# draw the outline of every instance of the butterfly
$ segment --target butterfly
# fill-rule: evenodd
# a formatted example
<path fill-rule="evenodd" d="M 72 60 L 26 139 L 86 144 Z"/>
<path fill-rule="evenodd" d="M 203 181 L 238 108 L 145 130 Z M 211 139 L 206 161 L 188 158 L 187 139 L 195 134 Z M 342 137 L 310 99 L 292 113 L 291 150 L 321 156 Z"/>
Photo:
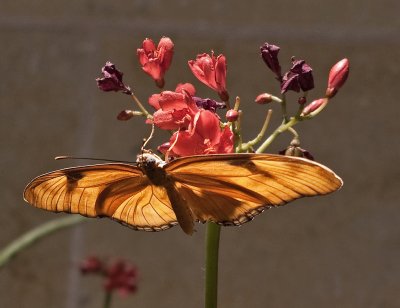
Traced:
<path fill-rule="evenodd" d="M 231 225 L 237 226 L 252 220 L 255 216 L 269 208 L 282 205 L 302 197 L 328 194 L 340 188 L 343 182 L 333 171 L 321 164 L 302 158 L 281 155 L 244 153 L 240 154 L 223 154 L 192 156 L 178 158 L 167 163 L 156 155 L 149 152 L 138 155 L 136 164 L 110 163 L 84 166 L 63 169 L 44 174 L 32 180 L 25 189 L 23 199 L 35 207 L 55 212 L 77 213 L 87 217 L 108 217 L 137 230 L 152 231 L 162 231 L 179 224 L 185 233 L 192 234 L 194 230 L 194 222 L 204 223 L 210 221 L 224 226 Z"/>

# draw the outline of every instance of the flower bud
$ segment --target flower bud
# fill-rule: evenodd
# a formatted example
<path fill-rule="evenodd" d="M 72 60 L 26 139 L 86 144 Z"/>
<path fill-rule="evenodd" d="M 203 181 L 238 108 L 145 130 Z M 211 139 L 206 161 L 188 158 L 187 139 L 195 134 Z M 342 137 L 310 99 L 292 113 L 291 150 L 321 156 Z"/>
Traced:
<path fill-rule="evenodd" d="M 298 104 L 300 105 L 304 105 L 306 102 L 306 97 L 302 96 L 303 97 L 299 97 L 298 100 Z"/>
<path fill-rule="evenodd" d="M 259 104 L 266 104 L 272 102 L 273 98 L 272 100 L 272 95 L 268 93 L 263 93 L 261 94 L 260 94 L 256 97 L 255 102 Z"/>
<path fill-rule="evenodd" d="M 290 146 L 285 149 L 280 151 L 279 152 L 280 155 L 291 156 L 302 157 L 306 158 L 310 160 L 314 160 L 314 158 L 312 154 L 308 151 L 300 147 L 300 143 L 299 139 L 295 138 L 291 141 Z"/>
<path fill-rule="evenodd" d="M 327 90 L 326 91 L 326 97 L 331 98 L 335 96 L 337 92 L 343 85 L 347 79 L 349 74 L 349 62 L 347 58 L 345 58 L 335 64 L 331 69 L 329 74 Z"/>
<path fill-rule="evenodd" d="M 308 105 L 304 108 L 301 114 L 301 116 L 306 116 L 318 109 L 322 106 L 324 106 L 328 103 L 328 99 L 324 98 L 320 98 L 320 99 L 315 100 Z"/>
<path fill-rule="evenodd" d="M 134 116 L 134 112 L 133 114 L 132 110 L 123 110 L 117 115 L 117 119 L 121 121 L 126 121 L 130 119 Z"/>
<path fill-rule="evenodd" d="M 229 122 L 233 122 L 237 120 L 239 116 L 239 112 L 233 109 L 229 109 L 231 110 L 228 110 L 226 114 L 226 118 Z"/>
<path fill-rule="evenodd" d="M 96 257 L 95 256 L 91 256 L 87 258 L 80 264 L 80 270 L 82 274 L 94 273 L 98 273 L 102 271 L 103 269 L 103 265 L 101 261 Z"/>

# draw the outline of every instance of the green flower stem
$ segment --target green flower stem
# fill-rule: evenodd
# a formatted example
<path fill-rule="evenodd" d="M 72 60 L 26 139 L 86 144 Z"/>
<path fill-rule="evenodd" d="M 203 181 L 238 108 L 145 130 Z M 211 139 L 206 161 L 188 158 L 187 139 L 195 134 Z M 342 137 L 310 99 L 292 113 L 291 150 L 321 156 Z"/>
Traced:
<path fill-rule="evenodd" d="M 279 97 L 271 95 L 271 97 L 272 101 L 278 103 L 282 103 L 283 102 L 282 99 L 279 98 Z"/>
<path fill-rule="evenodd" d="M 300 117 L 293 117 L 286 123 L 284 123 L 279 126 L 264 142 L 256 151 L 256 153 L 260 153 L 264 152 L 269 145 L 273 142 L 278 135 L 287 130 L 296 124 L 300 121 L 304 119 Z"/>
<path fill-rule="evenodd" d="M 293 134 L 294 138 L 299 139 L 299 135 L 296 130 L 291 127 L 289 127 L 288 130 L 290 132 Z"/>
<path fill-rule="evenodd" d="M 83 222 L 87 220 L 86 218 L 78 215 L 67 216 L 62 218 L 55 219 L 49 222 L 44 223 L 39 226 L 34 228 L 21 236 L 9 244 L 4 248 L 0 252 L 0 268 L 6 265 L 16 254 L 37 241 L 46 236 L 54 232 L 74 225 Z"/>
<path fill-rule="evenodd" d="M 106 308 L 110 308 L 111 306 L 112 296 L 112 292 L 106 291 L 104 299 L 103 307 Z"/>
<path fill-rule="evenodd" d="M 285 94 L 282 94 L 281 106 L 282 112 L 283 121 L 284 123 L 288 122 L 287 110 L 286 103 L 286 98 Z"/>
<path fill-rule="evenodd" d="M 242 113 L 239 109 L 238 114 L 239 112 L 238 118 L 236 121 L 231 123 L 232 125 L 232 131 L 234 135 L 234 148 L 237 149 L 241 149 L 242 145 L 241 127 L 241 123 Z"/>
<path fill-rule="evenodd" d="M 135 102 L 138 106 L 141 111 L 146 118 L 152 118 L 152 116 L 145 108 L 140 101 L 135 95 L 132 91 L 131 96 Z"/>
<path fill-rule="evenodd" d="M 220 231 L 221 227 L 213 222 L 208 222 L 206 229 L 206 261 L 205 284 L 205 308 L 217 308 L 218 282 L 218 261 L 219 247 Z"/>
<path fill-rule="evenodd" d="M 245 152 L 252 148 L 255 144 L 261 141 L 261 140 L 264 136 L 268 127 L 272 114 L 272 109 L 269 109 L 267 113 L 267 115 L 262 128 L 259 134 L 252 140 L 244 144 L 240 147 L 238 152 Z"/>
<path fill-rule="evenodd" d="M 234 108 L 233 109 L 237 111 L 239 110 L 240 104 L 240 98 L 238 95 L 235 100 Z"/>

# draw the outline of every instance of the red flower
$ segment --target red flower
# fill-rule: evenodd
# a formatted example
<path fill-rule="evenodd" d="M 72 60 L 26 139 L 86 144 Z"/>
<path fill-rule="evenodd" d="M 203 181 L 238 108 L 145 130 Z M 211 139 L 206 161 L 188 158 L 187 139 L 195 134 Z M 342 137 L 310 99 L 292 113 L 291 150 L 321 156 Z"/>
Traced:
<path fill-rule="evenodd" d="M 197 55 L 196 60 L 192 60 L 188 61 L 189 66 L 196 78 L 203 83 L 214 90 L 218 92 L 218 94 L 223 101 L 227 101 L 229 98 L 228 92 L 226 90 L 226 73 L 227 69 L 225 56 L 221 54 L 215 58 L 213 51 L 210 55 L 205 53 Z"/>
<path fill-rule="evenodd" d="M 152 40 L 147 38 L 142 42 L 142 48 L 137 49 L 137 53 L 142 69 L 154 79 L 158 87 L 162 88 L 164 85 L 164 75 L 167 70 L 172 62 L 174 45 L 171 39 L 167 37 L 163 37 L 159 42 L 157 48 Z"/>
<path fill-rule="evenodd" d="M 164 91 L 159 94 L 154 94 L 149 99 L 149 104 L 158 110 L 153 115 L 153 123 L 159 128 L 167 130 L 171 130 L 187 128 L 198 110 L 196 105 L 191 96 L 184 91 L 180 93 L 171 91 Z"/>
<path fill-rule="evenodd" d="M 183 91 L 187 92 L 191 97 L 195 96 L 196 92 L 196 90 L 194 86 L 190 83 L 179 83 L 176 87 L 175 92 L 183 93 Z"/>
<path fill-rule="evenodd" d="M 108 266 L 106 273 L 106 279 L 104 285 L 104 287 L 107 292 L 111 292 L 117 289 L 121 295 L 126 295 L 130 293 L 135 293 L 137 290 L 137 269 L 133 266 L 123 261 L 118 261 Z"/>
<path fill-rule="evenodd" d="M 196 90 L 194 86 L 192 84 L 188 83 L 179 83 L 176 87 L 175 92 L 183 94 L 187 94 L 191 96 L 193 96 L 196 94 Z M 154 95 L 150 96 L 148 100 L 149 104 L 157 110 L 161 108 L 159 103 L 160 97 L 161 99 L 161 94 L 152 94 Z"/>
<path fill-rule="evenodd" d="M 345 58 L 335 64 L 331 69 L 329 75 L 328 82 L 328 86 L 326 91 L 326 95 L 329 99 L 330 98 L 334 97 L 337 92 L 343 85 L 347 79 L 349 74 L 349 63 L 348 59 Z"/>
<path fill-rule="evenodd" d="M 193 121 L 189 127 L 188 130 L 175 132 L 169 141 L 172 146 L 173 144 L 170 155 L 177 156 L 203 155 L 206 154 L 229 153 L 233 152 L 233 133 L 227 125 L 223 130 L 220 126 L 220 121 L 216 114 L 208 110 L 199 110 L 195 116 Z"/>

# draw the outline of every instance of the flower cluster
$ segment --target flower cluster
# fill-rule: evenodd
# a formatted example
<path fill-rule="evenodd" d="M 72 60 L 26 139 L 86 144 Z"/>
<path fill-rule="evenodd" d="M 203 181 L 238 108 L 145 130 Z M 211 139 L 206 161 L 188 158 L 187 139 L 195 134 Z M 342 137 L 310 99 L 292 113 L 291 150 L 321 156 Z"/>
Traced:
<path fill-rule="evenodd" d="M 103 277 L 103 285 L 105 292 L 110 293 L 116 290 L 123 296 L 136 293 L 137 289 L 137 283 L 138 273 L 136 267 L 126 261 L 118 260 L 107 265 L 98 258 L 94 256 L 90 256 L 83 261 L 80 265 L 80 269 L 81 273 L 85 275 L 90 274 L 94 274 L 99 275 Z"/>
<path fill-rule="evenodd" d="M 122 110 L 117 117 L 120 120 L 128 120 L 137 115 L 142 115 L 146 117 L 146 123 L 151 124 L 160 129 L 169 131 L 172 135 L 167 141 L 158 147 L 159 151 L 165 155 L 166 159 L 182 156 L 254 151 L 254 145 L 261 141 L 267 128 L 271 112 L 269 112 L 262 129 L 256 138 L 246 143 L 242 141 L 240 122 L 242 113 L 239 109 L 240 99 L 236 97 L 234 108 L 230 108 L 229 95 L 227 88 L 227 60 L 223 54 L 215 55 L 213 51 L 209 54 L 205 53 L 198 54 L 195 59 L 187 61 L 189 68 L 196 78 L 215 92 L 219 99 L 205 98 L 198 95 L 195 86 L 189 83 L 179 83 L 174 90 L 165 90 L 165 75 L 171 64 L 174 52 L 174 44 L 170 38 L 162 37 L 157 46 L 151 39 L 144 39 L 142 47 L 137 49 L 137 55 L 142 68 L 155 82 L 162 91 L 148 97 L 148 105 L 154 109 L 150 113 L 134 94 L 130 88 L 122 82 L 122 73 L 109 61 L 102 70 L 103 77 L 97 79 L 98 87 L 104 91 L 118 91 L 131 95 L 141 111 L 129 110 Z M 314 88 L 314 82 L 313 71 L 310 65 L 304 60 L 291 59 L 291 66 L 287 72 L 282 73 L 282 68 L 278 58 L 280 47 L 269 43 L 264 43 L 260 48 L 261 56 L 266 65 L 273 73 L 280 86 L 280 97 L 265 92 L 260 94 L 256 97 L 255 102 L 261 105 L 276 103 L 280 104 L 283 115 L 283 122 L 262 145 L 258 148 L 257 152 L 263 152 L 275 137 L 284 131 L 290 131 L 294 136 L 288 148 L 281 152 L 286 155 L 302 156 L 312 159 L 311 154 L 301 148 L 299 135 L 292 127 L 299 122 L 311 119 L 324 109 L 328 103 L 336 94 L 346 81 L 349 71 L 349 61 L 345 58 L 333 66 L 329 74 L 325 96 L 317 99 L 307 104 L 307 93 Z M 289 91 L 302 92 L 297 100 L 299 108 L 297 114 L 291 117 L 286 114 L 286 99 L 285 94 Z M 224 108 L 228 108 L 224 122 L 217 112 Z"/>

